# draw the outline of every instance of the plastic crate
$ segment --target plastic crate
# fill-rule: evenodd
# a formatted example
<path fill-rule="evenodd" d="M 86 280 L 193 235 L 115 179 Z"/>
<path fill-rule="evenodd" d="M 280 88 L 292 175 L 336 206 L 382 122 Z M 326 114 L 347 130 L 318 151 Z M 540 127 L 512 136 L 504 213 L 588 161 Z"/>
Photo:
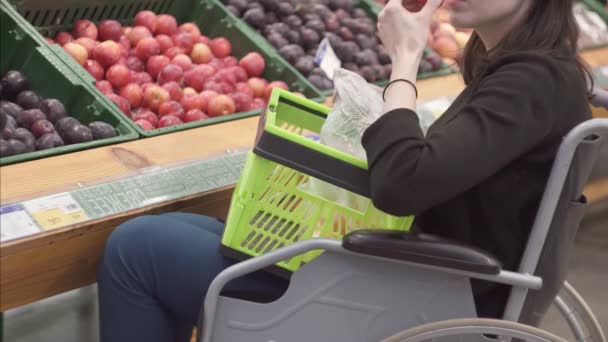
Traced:
<path fill-rule="evenodd" d="M 352 230 L 377 228 L 400 230 L 409 230 L 413 217 L 396 217 L 382 212 L 374 207 L 369 198 L 367 163 L 353 156 L 321 144 L 310 137 L 319 133 L 330 108 L 296 96 L 286 91 L 275 89 L 266 112 L 265 128 L 253 151 L 249 153 L 243 173 L 234 192 L 222 241 L 222 252 L 237 258 L 260 255 L 301 240 L 319 237 L 339 239 Z M 318 191 L 311 191 L 310 182 L 314 177 L 316 183 L 329 182 L 334 186 L 349 190 L 360 206 L 356 209 L 328 198 Z M 295 271 L 304 263 L 319 255 L 318 251 L 279 263 L 277 270 Z"/>
<path fill-rule="evenodd" d="M 115 114 L 104 105 L 104 99 L 99 95 L 92 93 L 72 71 L 62 62 L 45 46 L 41 46 L 37 40 L 33 38 L 27 26 L 23 25 L 12 9 L 3 1 L 0 5 L 0 64 L 0 72 L 3 76 L 8 70 L 20 70 L 28 77 L 32 89 L 42 96 L 48 98 L 56 98 L 63 102 L 69 114 L 85 124 L 95 121 L 104 121 L 115 127 L 119 135 L 117 137 L 78 144 L 69 145 L 47 150 L 27 153 L 15 156 L 0 158 L 0 165 L 5 165 L 37 159 L 137 139 L 138 135 L 124 119 Z"/>
<path fill-rule="evenodd" d="M 222 5 L 213 0 L 182 0 L 178 1 L 162 0 L 98 0 L 94 1 L 72 0 L 22 0 L 13 2 L 19 13 L 41 33 L 40 40 L 47 45 L 42 36 L 54 36 L 57 31 L 70 30 L 76 20 L 87 19 L 97 23 L 106 19 L 114 19 L 126 24 L 131 24 L 135 15 L 142 10 L 149 10 L 159 13 L 166 13 L 176 16 L 178 23 L 193 22 L 198 24 L 202 33 L 212 38 L 220 36 L 228 38 L 232 44 L 232 54 L 239 58 L 250 52 L 256 51 L 263 55 L 266 61 L 266 69 L 262 77 L 271 80 L 280 80 L 286 82 L 292 91 L 298 91 L 309 97 L 320 101 L 325 97 L 290 65 L 280 58 L 274 49 L 268 49 L 266 44 L 248 34 L 245 23 L 230 15 Z M 175 126 L 146 131 L 127 118 L 129 124 L 142 136 L 149 137 L 227 121 L 235 120 L 260 114 L 261 110 L 256 110 Z M 70 67 L 100 95 L 94 84 L 95 80 L 58 45 L 49 45 L 54 52 L 67 62 Z M 106 101 L 115 113 L 122 113 L 111 101 Z"/>

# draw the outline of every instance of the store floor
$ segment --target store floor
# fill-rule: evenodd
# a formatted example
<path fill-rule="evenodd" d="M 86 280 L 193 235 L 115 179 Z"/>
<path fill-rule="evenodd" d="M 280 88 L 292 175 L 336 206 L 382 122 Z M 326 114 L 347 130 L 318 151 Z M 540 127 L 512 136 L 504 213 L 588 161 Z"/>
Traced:
<path fill-rule="evenodd" d="M 97 318 L 96 288 L 92 286 L 61 295 L 21 308 L 10 311 L 5 314 L 5 331 L 4 342 L 96 342 L 98 333 Z M 608 208 L 599 215 L 592 221 L 587 221 L 581 229 L 571 267 L 570 280 L 586 299 L 604 326 L 608 326 L 608 297 L 605 293 L 605 284 L 608 284 L 608 274 L 605 263 L 608 258 Z M 568 340 L 573 341 L 572 337 L 566 335 L 565 324 L 555 312 L 551 312 L 544 323 L 545 328 L 559 334 Z"/>

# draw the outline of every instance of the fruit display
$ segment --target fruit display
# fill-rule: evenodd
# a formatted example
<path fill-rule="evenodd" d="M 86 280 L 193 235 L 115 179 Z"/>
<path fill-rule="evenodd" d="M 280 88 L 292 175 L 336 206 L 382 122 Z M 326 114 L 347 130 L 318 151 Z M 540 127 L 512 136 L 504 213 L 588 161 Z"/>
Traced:
<path fill-rule="evenodd" d="M 53 39 L 47 38 L 49 42 L 59 44 L 96 80 L 95 87 L 105 95 L 130 119 L 145 130 L 169 127 L 226 115 L 263 109 L 273 88 L 289 89 L 284 81 L 270 81 L 263 78 L 266 62 L 263 56 L 256 52 L 247 53 L 239 59 L 232 55 L 232 43 L 225 37 L 210 38 L 201 33 L 201 28 L 192 22 L 179 24 L 174 16 L 145 10 L 137 13 L 132 26 L 124 26 L 116 20 L 103 20 L 98 25 L 88 20 L 79 20 L 74 24 L 71 32 L 58 32 Z"/>
<path fill-rule="evenodd" d="M 315 59 L 320 42 L 326 37 L 344 68 L 359 73 L 369 82 L 374 82 L 388 79 L 391 71 L 390 59 L 384 50 L 376 34 L 376 24 L 364 9 L 357 7 L 358 2 L 354 0 L 259 0 L 255 1 L 237 0 L 222 0 L 232 14 L 241 18 L 259 33 L 264 36 L 286 61 L 295 66 L 313 85 L 322 90 L 333 89 L 333 84 L 316 64 Z M 442 62 L 438 55 L 431 51 L 426 51 L 419 73 L 426 73 L 438 70 L 442 67 Z"/>
<path fill-rule="evenodd" d="M 19 71 L 11 70 L 6 73 L 0 81 L 0 157 L 8 157 L 36 151 L 46 150 L 71 144 L 83 143 L 101 139 L 111 138 L 118 135 L 116 129 L 108 123 L 97 121 L 85 125 L 69 115 L 63 103 L 56 99 L 42 97 L 31 89 L 27 77 Z"/>

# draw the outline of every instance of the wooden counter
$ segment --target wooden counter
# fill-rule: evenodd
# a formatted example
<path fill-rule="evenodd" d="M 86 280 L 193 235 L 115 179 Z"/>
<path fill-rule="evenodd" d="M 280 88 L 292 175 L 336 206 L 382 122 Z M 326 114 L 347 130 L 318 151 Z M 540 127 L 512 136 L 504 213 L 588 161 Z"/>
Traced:
<path fill-rule="evenodd" d="M 233 187 L 228 187 L 178 199 L 99 220 L 48 231 L 41 234 L 0 245 L 0 312 L 95 282 L 95 272 L 106 238 L 117 225 L 133 217 L 144 214 L 171 211 L 186 211 L 219 216 L 225 215 Z M 0 201 L 4 204 L 74 189 L 82 184 L 124 175 L 136 170 L 156 165 L 163 165 L 215 156 L 229 150 L 251 148 L 257 127 L 257 117 L 190 130 L 163 136 L 124 143 L 0 168 Z M 464 86 L 459 74 L 419 81 L 420 100 L 428 100 L 442 96 L 458 94 Z M 608 64 L 608 48 L 584 53 L 584 59 L 593 67 Z M 590 198 L 595 201 L 608 195 L 608 181 L 603 180 L 589 190 Z M 598 111 L 596 115 L 603 116 L 607 113 Z"/>

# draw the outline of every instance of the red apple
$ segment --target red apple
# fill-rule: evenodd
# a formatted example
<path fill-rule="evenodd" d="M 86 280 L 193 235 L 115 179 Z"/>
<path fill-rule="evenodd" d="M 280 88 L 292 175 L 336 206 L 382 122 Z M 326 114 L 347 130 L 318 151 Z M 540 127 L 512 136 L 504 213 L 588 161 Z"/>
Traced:
<path fill-rule="evenodd" d="M 168 50 L 174 46 L 173 40 L 169 36 L 165 35 L 160 35 L 156 36 L 156 40 L 157 40 L 161 49 L 161 53 L 165 53 Z"/>
<path fill-rule="evenodd" d="M 213 55 L 211 50 L 207 45 L 200 43 L 196 43 L 192 48 L 191 54 L 190 55 L 192 59 L 193 62 L 197 64 L 201 64 L 208 63 L 213 57 Z"/>
<path fill-rule="evenodd" d="M 157 86 L 157 84 L 152 82 L 148 82 L 150 83 L 144 83 L 142 86 L 141 84 L 142 91 L 144 92 L 144 96 L 146 91 L 149 87 L 156 86 Z"/>
<path fill-rule="evenodd" d="M 187 53 L 186 52 L 183 48 L 175 46 L 170 48 L 163 54 L 166 56 L 170 59 L 172 59 L 178 55 L 183 54 Z"/>
<path fill-rule="evenodd" d="M 110 94 L 106 96 L 113 102 L 114 102 L 121 111 L 124 114 L 128 117 L 131 118 L 132 114 L 130 110 L 130 105 L 128 101 L 124 98 L 118 95 L 114 94 Z"/>
<path fill-rule="evenodd" d="M 88 58 L 88 54 L 86 48 L 85 48 L 81 45 L 74 42 L 69 42 L 63 46 L 64 50 L 76 60 L 80 65 L 84 65 Z"/>
<path fill-rule="evenodd" d="M 191 22 L 188 22 L 183 24 L 178 27 L 178 31 L 190 33 L 195 39 L 196 41 L 201 35 L 201 33 L 199 28 L 195 23 Z"/>
<path fill-rule="evenodd" d="M 188 95 L 196 95 L 198 94 L 196 90 L 195 89 L 190 87 L 187 87 L 182 89 L 182 98 Z M 181 102 L 181 99 L 180 100 Z"/>
<path fill-rule="evenodd" d="M 255 110 L 258 109 L 263 110 L 266 108 L 267 104 L 267 103 L 264 99 L 260 98 L 254 98 L 254 99 L 251 105 L 251 110 Z"/>
<path fill-rule="evenodd" d="M 144 90 L 144 106 L 151 110 L 156 112 L 161 104 L 167 101 L 169 101 L 170 97 L 169 92 L 160 86 L 158 85 L 151 85 Z"/>
<path fill-rule="evenodd" d="M 234 66 L 229 68 L 229 70 L 235 75 L 236 81 L 237 82 L 246 82 L 248 79 L 249 78 L 244 68 L 243 68 L 239 66 Z"/>
<path fill-rule="evenodd" d="M 157 17 L 155 13 L 151 11 L 145 10 L 144 11 L 140 11 L 135 17 L 134 24 L 140 26 L 145 26 L 152 33 L 156 32 L 157 24 Z"/>
<path fill-rule="evenodd" d="M 76 43 L 84 47 L 87 51 L 88 56 L 93 57 L 95 48 L 98 44 L 98 42 L 92 39 L 85 37 L 81 37 L 74 41 Z"/>
<path fill-rule="evenodd" d="M 207 111 L 209 101 L 213 98 L 219 95 L 217 92 L 209 90 L 205 90 L 199 94 L 200 99 L 201 98 L 203 105 L 203 110 L 206 111 Z"/>
<path fill-rule="evenodd" d="M 219 95 L 209 100 L 207 111 L 208 111 L 208 115 L 212 117 L 228 115 L 235 113 L 236 107 L 234 101 L 229 96 L 225 95 Z"/>
<path fill-rule="evenodd" d="M 224 65 L 221 59 L 217 58 L 214 57 L 208 64 L 219 70 L 220 69 L 224 68 Z"/>
<path fill-rule="evenodd" d="M 196 109 L 189 111 L 185 114 L 184 119 L 183 121 L 187 123 L 197 121 L 204 120 L 209 118 L 203 111 Z"/>
<path fill-rule="evenodd" d="M 184 108 L 182 106 L 179 102 L 175 101 L 168 101 L 163 103 L 159 106 L 158 113 L 159 117 L 163 118 L 161 117 L 168 115 L 172 115 L 177 117 L 183 120 L 185 112 Z"/>
<path fill-rule="evenodd" d="M 204 90 L 208 90 L 216 92 L 220 94 L 222 94 L 224 90 L 221 84 L 215 80 L 209 79 L 211 80 L 207 80 L 204 85 Z"/>
<path fill-rule="evenodd" d="M 109 81 L 104 80 L 100 80 L 95 83 L 96 88 L 103 94 L 106 95 L 113 94 L 113 88 Z"/>
<path fill-rule="evenodd" d="M 168 57 L 161 55 L 157 55 L 159 56 L 153 56 L 148 59 L 146 66 L 146 70 L 150 75 L 152 78 L 156 79 L 161 71 L 169 64 L 170 64 L 170 60 Z"/>
<path fill-rule="evenodd" d="M 145 120 L 152 124 L 155 128 L 158 124 L 158 118 L 156 114 L 155 114 L 151 111 L 147 109 L 143 109 L 137 113 L 133 118 L 134 121 L 141 120 Z"/>
<path fill-rule="evenodd" d="M 90 75 L 98 81 L 102 80 L 105 72 L 104 69 L 98 61 L 89 59 L 85 62 L 84 67 Z"/>
<path fill-rule="evenodd" d="M 149 122 L 149 121 L 141 119 L 137 120 L 134 122 L 141 127 L 144 131 L 152 130 L 156 128 Z"/>
<path fill-rule="evenodd" d="M 103 66 L 107 68 L 117 63 L 121 57 L 122 51 L 122 47 L 117 43 L 113 41 L 109 40 L 101 43 L 96 46 L 94 50 L 94 58 Z"/>
<path fill-rule="evenodd" d="M 134 26 L 126 35 L 130 42 L 131 46 L 137 46 L 140 40 L 144 39 L 145 38 L 153 38 L 152 34 L 148 28 L 144 26 Z"/>
<path fill-rule="evenodd" d="M 288 90 L 288 87 L 286 83 L 282 81 L 272 81 L 274 82 L 270 82 L 266 87 L 264 92 L 264 96 L 267 100 L 270 97 L 274 88 L 278 88 L 286 90 Z"/>
<path fill-rule="evenodd" d="M 253 97 L 254 97 L 254 93 L 250 86 L 245 82 L 240 82 L 235 85 L 235 92 L 238 92 L 247 94 Z"/>
<path fill-rule="evenodd" d="M 131 75 L 131 82 L 139 85 L 142 86 L 147 83 L 152 83 L 153 81 L 152 77 L 147 73 L 145 72 L 135 72 L 135 73 Z"/>
<path fill-rule="evenodd" d="M 231 44 L 226 38 L 220 37 L 214 39 L 210 41 L 210 47 L 212 51 L 214 56 L 218 58 L 222 58 L 227 57 L 231 55 Z"/>
<path fill-rule="evenodd" d="M 222 63 L 226 68 L 231 67 L 237 66 L 239 63 L 238 59 L 236 57 L 232 56 L 230 56 L 222 58 Z"/>
<path fill-rule="evenodd" d="M 126 51 L 130 50 L 131 49 L 131 45 L 130 41 L 127 36 L 124 36 L 124 35 L 120 37 L 119 41 L 118 41 L 120 46 Z"/>
<path fill-rule="evenodd" d="M 162 85 L 162 87 L 169 92 L 171 100 L 176 101 L 180 101 L 183 96 L 182 90 L 180 86 L 177 82 L 168 82 Z"/>
<path fill-rule="evenodd" d="M 237 83 L 237 79 L 235 74 L 232 70 L 228 69 L 221 69 L 216 72 L 214 76 L 213 74 L 213 79 L 217 81 L 218 82 L 225 82 L 233 85 Z"/>
<path fill-rule="evenodd" d="M 230 95 L 235 104 L 236 112 L 244 112 L 252 110 L 251 106 L 253 101 L 253 97 L 251 95 L 244 93 L 235 92 Z"/>
<path fill-rule="evenodd" d="M 204 99 L 198 94 L 191 94 L 187 95 L 184 95 L 180 101 L 181 106 L 182 106 L 185 112 L 189 111 L 193 109 L 205 110 L 205 106 Z"/>
<path fill-rule="evenodd" d="M 98 30 L 96 26 L 92 21 L 83 19 L 78 21 L 74 24 L 72 32 L 74 37 L 78 38 L 85 37 L 89 38 L 93 40 L 97 40 L 98 36 Z"/>
<path fill-rule="evenodd" d="M 220 90 L 221 93 L 224 94 L 229 94 L 234 92 L 235 88 L 233 83 L 225 82 L 219 82 Z"/>
<path fill-rule="evenodd" d="M 204 89 L 204 85 L 208 78 L 212 76 L 216 71 L 216 69 L 206 64 L 202 64 L 195 67 L 184 74 L 184 81 L 187 86 L 191 87 L 200 92 Z"/>
<path fill-rule="evenodd" d="M 178 32 L 178 28 L 176 19 L 172 15 L 161 14 L 157 16 L 156 21 L 157 25 L 156 30 L 156 34 L 160 35 L 161 34 L 172 36 L 174 34 Z"/>
<path fill-rule="evenodd" d="M 129 69 L 125 65 L 119 64 L 115 64 L 109 68 L 106 72 L 106 78 L 115 88 L 120 88 L 126 85 L 131 82 L 131 73 Z"/>
<path fill-rule="evenodd" d="M 250 78 L 247 82 L 247 83 L 252 90 L 254 94 L 254 97 L 263 97 L 268 83 L 267 81 L 261 78 L 253 77 L 255 78 Z"/>
<path fill-rule="evenodd" d="M 198 36 L 197 43 L 202 43 L 208 45 L 210 41 L 210 40 L 207 36 L 203 35 L 202 34 L 199 38 Z"/>
<path fill-rule="evenodd" d="M 259 77 L 264 72 L 265 66 L 265 62 L 263 57 L 259 53 L 253 52 L 243 57 L 239 62 L 240 66 L 244 68 L 247 73 L 249 77 Z"/>
<path fill-rule="evenodd" d="M 62 46 L 70 42 L 74 42 L 74 38 L 70 33 L 66 32 L 60 32 L 55 36 L 55 40 L 57 43 L 58 44 Z"/>
<path fill-rule="evenodd" d="M 167 115 L 162 117 L 159 121 L 159 125 L 158 126 L 159 128 L 175 126 L 178 125 L 183 124 L 183 121 L 177 117 L 176 117 L 172 115 Z"/>
<path fill-rule="evenodd" d="M 128 56 L 125 61 L 125 65 L 131 70 L 136 72 L 140 72 L 144 71 L 144 65 L 143 63 L 138 57 L 134 56 Z"/>
<path fill-rule="evenodd" d="M 140 86 L 134 83 L 128 84 L 120 90 L 120 96 L 126 99 L 129 103 L 131 108 L 136 108 L 140 107 L 143 101 L 143 92 Z"/>
<path fill-rule="evenodd" d="M 161 50 L 158 42 L 155 38 L 150 37 L 144 38 L 139 41 L 136 46 L 135 51 L 137 57 L 143 61 L 147 61 L 151 57 L 156 55 L 160 55 Z"/>
<path fill-rule="evenodd" d="M 159 73 L 158 80 L 158 84 L 162 85 L 168 82 L 176 82 L 180 84 L 183 82 L 184 73 L 181 67 L 175 64 L 169 64 Z"/>
<path fill-rule="evenodd" d="M 175 45 L 175 46 L 183 48 L 188 54 L 192 49 L 192 48 L 195 43 L 195 39 L 193 35 L 187 32 L 180 32 L 172 36 L 173 41 Z"/>
<path fill-rule="evenodd" d="M 98 35 L 100 41 L 112 40 L 118 43 L 122 34 L 122 26 L 119 21 L 111 20 L 105 20 L 100 22 L 98 28 Z"/>
<path fill-rule="evenodd" d="M 188 56 L 184 54 L 181 54 L 176 56 L 172 59 L 171 63 L 180 66 L 184 72 L 185 72 L 191 69 L 193 64 L 192 65 L 192 60 Z"/>

